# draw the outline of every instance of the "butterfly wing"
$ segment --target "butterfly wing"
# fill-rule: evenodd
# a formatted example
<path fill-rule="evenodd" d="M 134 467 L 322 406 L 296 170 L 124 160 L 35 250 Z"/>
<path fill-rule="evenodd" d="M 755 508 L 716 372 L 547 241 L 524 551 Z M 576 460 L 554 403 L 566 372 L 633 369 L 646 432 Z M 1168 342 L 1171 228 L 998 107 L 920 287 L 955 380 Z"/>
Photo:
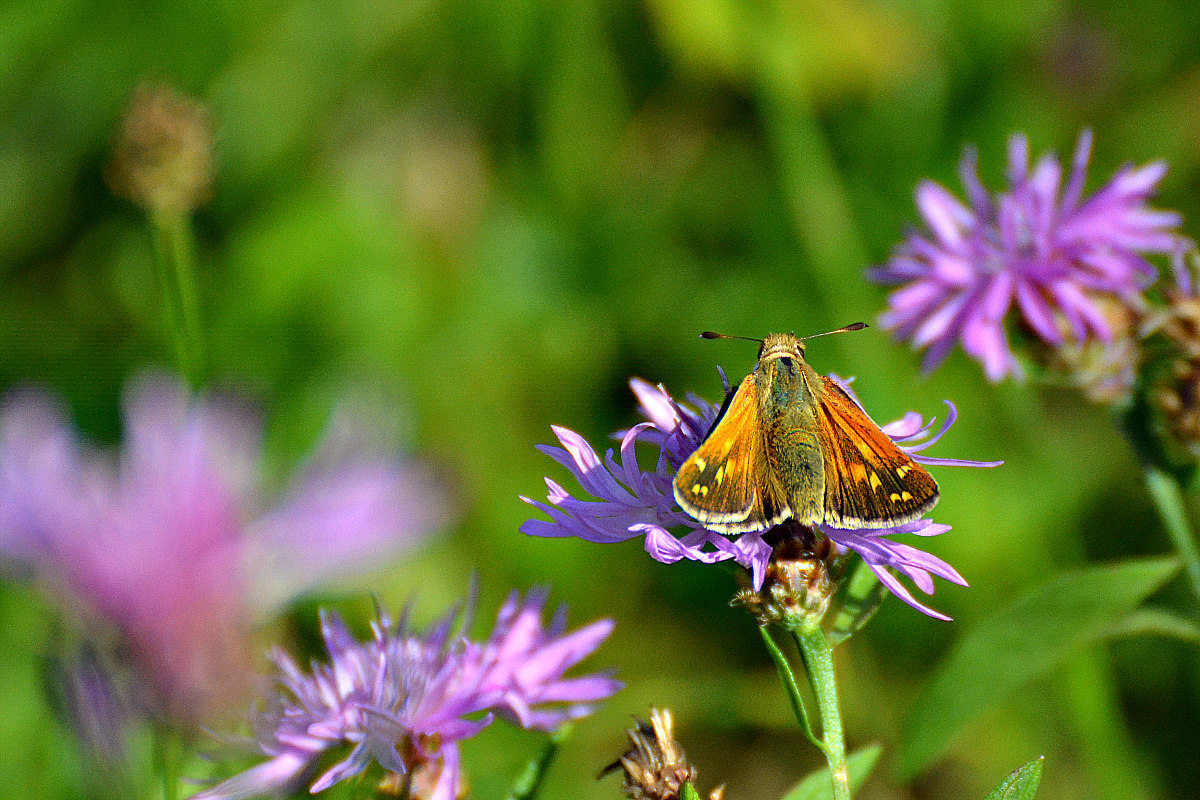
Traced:
<path fill-rule="evenodd" d="M 726 535 L 765 530 L 790 517 L 790 510 L 772 489 L 766 471 L 759 417 L 757 392 L 752 375 L 743 380 L 705 440 L 680 468 L 674 481 L 674 496 L 684 511 L 710 529 Z"/>
<path fill-rule="evenodd" d="M 936 483 L 926 470 L 896 446 L 838 384 L 822 375 L 822 392 L 817 404 L 817 415 L 825 466 L 825 484 L 824 519 L 827 524 L 843 528 L 878 528 L 889 527 L 920 518 L 936 504 L 939 495 Z"/>

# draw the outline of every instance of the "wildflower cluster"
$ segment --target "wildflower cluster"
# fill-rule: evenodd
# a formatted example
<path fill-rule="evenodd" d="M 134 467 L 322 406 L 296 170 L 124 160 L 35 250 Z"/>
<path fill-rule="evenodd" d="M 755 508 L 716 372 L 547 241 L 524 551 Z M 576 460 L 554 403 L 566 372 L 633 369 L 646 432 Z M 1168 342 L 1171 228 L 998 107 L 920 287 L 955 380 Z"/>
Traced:
<path fill-rule="evenodd" d="M 686 559 L 708 563 L 732 560 L 750 571 L 754 590 L 762 589 L 774 550 L 762 532 L 746 533 L 732 539 L 702 526 L 678 507 L 671 486 L 678 468 L 699 445 L 717 418 L 718 408 L 693 394 L 685 404 L 674 399 L 664 388 L 636 379 L 630 382 L 645 420 L 620 435 L 620 463 L 610 449 L 603 460 L 579 433 L 557 426 L 552 429 L 563 447 L 542 446 L 538 448 L 569 470 L 594 500 L 577 499 L 549 477 L 547 502 L 521 498 L 549 515 L 551 520 L 529 520 L 520 528 L 525 534 L 552 537 L 573 536 L 597 543 L 613 543 L 643 536 L 645 549 L 655 560 L 670 564 Z M 966 586 L 966 582 L 951 565 L 933 555 L 891 538 L 904 533 L 931 536 L 946 532 L 951 527 L 922 519 L 888 528 L 851 530 L 822 525 L 819 531 L 833 541 L 839 554 L 856 551 L 887 587 L 915 609 L 944 620 L 949 618 L 920 603 L 888 570 L 897 569 L 927 594 L 933 594 L 933 575 Z M 1000 463 L 926 457 L 922 452 L 937 442 L 955 422 L 958 410 L 947 400 L 948 416 L 939 431 L 932 433 L 934 423 L 913 411 L 881 428 L 903 450 L 923 465 L 994 466 Z M 634 448 L 639 442 L 658 449 L 654 469 L 640 467 Z M 689 528 L 689 532 L 676 536 L 671 529 Z M 849 392 L 850 382 L 835 378 Z"/>
<path fill-rule="evenodd" d="M 274 653 L 281 692 L 274 707 L 257 721 L 257 744 L 268 760 L 196 796 L 192 800 L 232 800 L 292 788 L 324 758 L 348 747 L 349 752 L 311 782 L 313 794 L 364 771 L 374 762 L 386 771 L 385 780 L 424 800 L 456 800 L 466 793 L 457 744 L 479 732 L 499 714 L 527 728 L 549 730 L 592 711 L 592 704 L 609 696 L 623 686 L 606 673 L 567 678 L 563 674 L 595 650 L 614 628 L 611 620 L 601 620 L 567 634 L 563 607 L 546 627 L 541 619 L 547 593 L 535 589 L 522 598 L 514 591 L 500 610 L 491 636 L 477 643 L 454 633 L 461 616 L 456 608 L 422 634 L 381 614 L 371 627 L 371 637 L 360 643 L 336 614 L 322 613 L 322 633 L 330 661 L 305 671 L 283 652 Z"/>

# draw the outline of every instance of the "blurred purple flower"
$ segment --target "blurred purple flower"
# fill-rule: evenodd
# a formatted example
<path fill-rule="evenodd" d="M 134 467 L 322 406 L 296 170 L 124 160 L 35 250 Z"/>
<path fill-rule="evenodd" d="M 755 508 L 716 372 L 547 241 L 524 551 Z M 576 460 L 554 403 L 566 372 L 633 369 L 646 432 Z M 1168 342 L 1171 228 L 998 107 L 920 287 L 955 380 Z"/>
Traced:
<path fill-rule="evenodd" d="M 372 638 L 362 643 L 355 640 L 337 615 L 322 612 L 322 631 L 331 664 L 314 664 L 310 672 L 302 671 L 286 653 L 274 653 L 282 692 L 276 707 L 257 721 L 258 745 L 269 760 L 199 794 L 192 800 L 234 800 L 292 788 L 325 756 L 347 746 L 350 752 L 311 783 L 310 792 L 317 793 L 366 769 L 374 761 L 397 778 L 405 775 L 422 789 L 411 794 L 424 800 L 456 800 L 462 793 L 462 777 L 457 743 L 478 733 L 493 721 L 493 711 L 510 712 L 526 727 L 549 729 L 590 712 L 591 702 L 606 698 L 622 687 L 620 683 L 602 673 L 564 680 L 563 673 L 595 650 L 611 631 L 614 623 L 604 619 L 565 636 L 565 609 L 561 609 L 549 629 L 543 629 L 541 615 L 546 593 L 534 590 L 523 601 L 515 591 L 501 610 L 493 634 L 482 644 L 452 635 L 458 610 L 448 613 L 424 635 L 409 631 L 404 623 L 394 626 L 383 613 L 372 625 Z"/>
<path fill-rule="evenodd" d="M 989 194 L 979 179 L 974 149 L 967 150 L 959 167 L 969 204 L 965 205 L 939 184 L 926 180 L 916 190 L 916 201 L 930 234 L 913 231 L 885 265 L 870 272 L 878 282 L 902 285 L 889 296 L 889 308 L 881 317 L 881 324 L 925 352 L 924 367 L 928 372 L 940 364 L 956 343 L 981 364 L 991 382 L 1022 374 L 1007 341 L 1003 322 L 1014 304 L 1024 325 L 1048 344 L 1055 347 L 1092 338 L 1108 343 L 1114 335 L 1097 300 L 1110 297 L 1138 309 L 1141 292 L 1157 274 L 1146 255 L 1170 255 L 1178 273 L 1191 242 L 1174 231 L 1182 221 L 1177 213 L 1150 209 L 1146 204 L 1167 168 L 1160 161 L 1138 168 L 1126 164 L 1101 188 L 1085 200 L 1082 195 L 1093 136 L 1087 130 L 1079 137 L 1066 187 L 1061 186 L 1062 168 L 1054 155 L 1046 154 L 1030 169 L 1028 141 L 1021 134 L 1009 140 L 1008 191 Z"/>
<path fill-rule="evenodd" d="M 598 500 L 578 500 L 549 477 L 547 502 L 520 498 L 549 515 L 551 520 L 527 520 L 520 529 L 529 536 L 576 537 L 599 543 L 612 543 L 642 536 L 646 552 L 664 564 L 686 559 L 714 563 L 731 559 L 751 572 L 755 590 L 760 589 L 773 552 L 760 531 L 731 538 L 705 528 L 677 507 L 671 487 L 677 469 L 705 438 L 720 409 L 693 395 L 688 406 L 673 399 L 661 385 L 656 387 L 636 378 L 630 384 L 646 420 L 620 435 L 620 464 L 610 448 L 603 461 L 581 435 L 562 427 L 552 427 L 563 447 L 539 445 L 539 449 L 570 471 L 585 491 Z M 918 602 L 886 568 L 893 567 L 908 576 L 927 595 L 933 592 L 931 573 L 965 586 L 966 582 L 949 564 L 927 553 L 888 538 L 906 532 L 930 537 L 951 529 L 924 519 L 891 528 L 855 531 L 820 526 L 842 553 L 849 549 L 857 552 L 887 586 L 913 608 L 940 619 L 949 619 Z M 957 409 L 947 400 L 950 414 L 937 434 L 931 434 L 934 418 L 927 422 L 913 411 L 882 429 L 918 463 L 929 465 L 990 467 L 1001 463 L 927 457 L 919 453 L 938 441 L 956 421 Z M 659 448 L 654 470 L 641 469 L 634 450 L 638 442 Z M 688 527 L 692 531 L 677 537 L 670 528 Z M 849 392 L 849 383 L 833 376 Z"/>
<path fill-rule="evenodd" d="M 342 455 L 334 430 L 294 480 L 279 505 L 265 510 L 257 471 L 263 430 L 253 415 L 226 398 L 193 398 L 172 378 L 153 374 L 131 384 L 124 399 L 125 441 L 119 454 L 110 455 L 88 448 L 72 431 L 61 408 L 47 396 L 28 390 L 10 395 L 0 409 L 0 556 L 11 566 L 50 582 L 117 626 L 159 701 L 180 720 L 203 716 L 244 686 L 245 632 L 252 609 L 262 613 L 306 588 L 388 552 L 414 545 L 445 517 L 443 498 L 423 468 L 381 455 Z"/>

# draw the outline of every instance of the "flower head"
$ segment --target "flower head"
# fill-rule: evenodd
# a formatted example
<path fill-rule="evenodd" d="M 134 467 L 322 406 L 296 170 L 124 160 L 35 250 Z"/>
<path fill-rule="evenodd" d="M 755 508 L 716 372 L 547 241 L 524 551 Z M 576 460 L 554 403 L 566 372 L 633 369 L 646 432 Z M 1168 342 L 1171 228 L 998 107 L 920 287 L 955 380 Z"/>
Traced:
<path fill-rule="evenodd" d="M 151 211 L 188 212 L 208 201 L 215 172 L 213 150 L 213 124 L 208 111 L 204 106 L 167 85 L 143 84 L 136 89 L 126 111 L 106 176 L 113 192 Z"/>
<path fill-rule="evenodd" d="M 599 543 L 613 543 L 643 536 L 646 552 L 664 564 L 686 559 L 710 563 L 731 560 L 750 570 L 755 591 L 762 588 L 773 551 L 761 532 L 746 533 L 732 539 L 702 526 L 678 507 L 671 488 L 676 470 L 700 444 L 717 416 L 718 408 L 693 395 L 686 405 L 673 399 L 665 389 L 635 379 L 630 382 L 646 420 L 620 435 L 619 464 L 610 448 L 603 460 L 579 434 L 556 425 L 553 429 L 563 447 L 539 446 L 540 450 L 568 469 L 595 500 L 578 500 L 549 477 L 547 502 L 521 498 L 550 516 L 550 521 L 533 519 L 520 527 L 525 534 L 552 537 L 573 536 Z M 914 533 L 931 537 L 950 529 L 923 519 L 890 528 L 866 530 L 844 530 L 822 525 L 820 529 L 843 552 L 855 550 L 887 586 L 911 606 L 938 618 L 947 618 L 917 602 L 887 568 L 902 572 L 927 594 L 933 592 L 932 574 L 966 586 L 960 574 L 939 558 L 889 538 L 897 534 Z M 916 462 L 927 465 L 995 466 L 1001 463 L 927 457 L 920 452 L 937 442 L 958 418 L 956 408 L 947 401 L 950 414 L 938 433 L 932 433 L 934 418 L 927 422 L 914 411 L 882 428 Z M 640 467 L 634 449 L 639 442 L 659 449 L 654 470 Z M 688 532 L 678 536 L 670 529 L 689 528 Z"/>
<path fill-rule="evenodd" d="M 76 437 L 58 403 L 36 391 L 11 394 L 0 408 L 0 558 L 9 566 L 48 582 L 118 629 L 158 702 L 179 719 L 202 717 L 244 685 L 246 627 L 251 617 L 354 565 L 417 542 L 445 517 L 443 497 L 424 469 L 386 454 L 344 454 L 335 429 L 274 507 L 266 505 L 257 469 L 263 430 L 254 416 L 226 397 L 191 398 L 177 380 L 153 374 L 131 384 L 124 399 L 125 442 L 119 453 L 109 454 L 91 448 Z M 303 551 L 307 564 L 297 562 L 296 551 Z"/>
<path fill-rule="evenodd" d="M 1062 186 L 1062 166 L 1050 153 L 1030 167 L 1028 140 L 1017 134 L 1009 140 L 1008 191 L 989 193 L 978 178 L 974 150 L 967 150 L 959 168 L 968 199 L 966 205 L 937 183 L 926 181 L 917 188 L 916 201 L 929 232 L 914 232 L 872 276 L 882 283 L 899 284 L 880 323 L 925 352 L 924 369 L 934 369 L 956 344 L 981 363 L 990 381 L 1022 374 L 1006 339 L 1004 320 L 1014 306 L 1024 327 L 1052 347 L 1094 339 L 1109 343 L 1114 335 L 1099 303 L 1106 297 L 1137 306 L 1140 292 L 1157 274 L 1146 255 L 1170 255 L 1178 265 L 1191 243 L 1175 231 L 1182 219 L 1172 212 L 1154 210 L 1146 205 L 1167 167 L 1159 161 L 1137 169 L 1127 164 L 1093 195 L 1082 197 L 1092 138 L 1087 130 L 1079 138 L 1066 185 Z"/>
<path fill-rule="evenodd" d="M 455 800 L 462 795 L 463 780 L 457 744 L 491 724 L 495 711 L 517 717 L 525 727 L 553 728 L 563 720 L 587 714 L 591 703 L 611 695 L 622 685 L 604 674 L 564 679 L 565 671 L 591 653 L 612 630 L 612 621 L 602 620 L 565 636 L 565 609 L 547 629 L 540 619 L 546 593 L 534 590 L 523 601 L 515 592 L 500 612 L 493 634 L 482 644 L 452 635 L 459 612 L 454 609 L 423 634 L 392 623 L 383 613 L 372 626 L 372 637 L 359 643 L 336 614 L 322 613 L 322 634 L 331 661 L 304 671 L 285 653 L 274 654 L 281 693 L 274 708 L 257 721 L 257 743 L 268 760 L 196 796 L 192 800 L 234 800 L 293 787 L 324 756 L 349 752 L 314 780 L 309 791 L 317 793 L 378 763 L 396 782 L 422 786 L 421 800 Z"/>
<path fill-rule="evenodd" d="M 623 790 L 631 800 L 679 800 L 685 784 L 694 784 L 697 771 L 689 761 L 681 746 L 674 736 L 672 712 L 668 709 L 651 708 L 649 722 L 635 720 L 635 727 L 627 731 L 631 748 L 604 773 L 620 768 L 624 774 Z"/>

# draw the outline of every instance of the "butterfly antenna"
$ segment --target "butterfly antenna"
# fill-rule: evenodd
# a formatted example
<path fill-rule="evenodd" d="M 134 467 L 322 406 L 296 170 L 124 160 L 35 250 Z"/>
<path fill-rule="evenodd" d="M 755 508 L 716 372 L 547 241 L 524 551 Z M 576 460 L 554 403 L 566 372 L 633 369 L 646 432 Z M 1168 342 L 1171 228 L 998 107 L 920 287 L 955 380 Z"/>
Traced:
<path fill-rule="evenodd" d="M 711 340 L 718 339 L 730 339 L 752 341 L 762 344 L 764 340 L 756 338 L 730 335 L 718 333 L 710 331 L 706 331 L 699 334 L 699 338 Z"/>
<path fill-rule="evenodd" d="M 839 329 L 816 334 L 809 335 L 804 337 L 798 337 L 802 340 L 805 340 L 821 336 L 861 330 L 868 327 L 867 323 L 861 322 L 857 322 Z"/>

